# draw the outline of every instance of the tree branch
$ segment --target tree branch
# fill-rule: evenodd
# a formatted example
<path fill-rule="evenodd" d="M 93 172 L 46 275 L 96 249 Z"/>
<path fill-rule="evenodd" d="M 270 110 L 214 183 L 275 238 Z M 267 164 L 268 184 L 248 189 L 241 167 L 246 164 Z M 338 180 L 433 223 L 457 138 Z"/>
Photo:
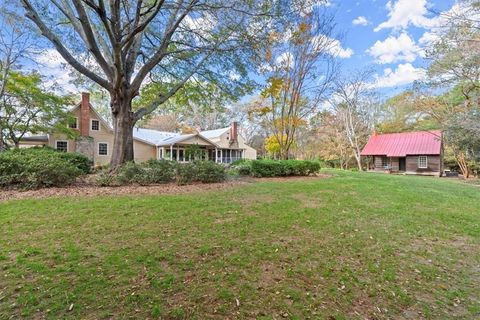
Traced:
<path fill-rule="evenodd" d="M 65 47 L 60 40 L 44 23 L 39 16 L 37 12 L 28 0 L 21 0 L 22 4 L 26 11 L 26 15 L 40 30 L 44 36 L 52 42 L 56 49 L 63 58 L 74 68 L 79 72 L 83 74 L 107 90 L 111 91 L 111 86 L 109 82 L 88 69 L 72 56 L 69 51 Z"/>

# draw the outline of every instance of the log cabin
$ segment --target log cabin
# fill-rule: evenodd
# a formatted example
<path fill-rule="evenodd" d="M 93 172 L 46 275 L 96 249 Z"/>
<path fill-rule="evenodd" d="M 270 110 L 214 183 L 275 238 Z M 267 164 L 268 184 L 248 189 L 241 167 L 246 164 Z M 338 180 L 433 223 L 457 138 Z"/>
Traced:
<path fill-rule="evenodd" d="M 443 171 L 443 151 L 442 132 L 437 130 L 435 131 L 426 131 L 380 134 L 374 133 L 366 144 L 361 153 L 361 157 L 369 157 L 370 160 L 369 171 L 392 173 L 399 173 L 419 175 L 441 176 Z"/>

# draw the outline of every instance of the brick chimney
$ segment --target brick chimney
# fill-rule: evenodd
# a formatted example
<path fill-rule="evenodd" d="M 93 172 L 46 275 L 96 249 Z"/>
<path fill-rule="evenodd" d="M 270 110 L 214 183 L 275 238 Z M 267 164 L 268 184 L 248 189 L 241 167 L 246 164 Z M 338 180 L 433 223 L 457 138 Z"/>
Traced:
<path fill-rule="evenodd" d="M 89 99 L 90 97 L 89 93 L 83 92 L 82 93 L 82 98 L 80 108 L 80 135 L 83 136 L 89 136 L 90 118 L 90 109 L 89 105 L 90 105 Z"/>
<path fill-rule="evenodd" d="M 234 121 L 233 123 L 232 121 L 231 130 L 230 139 L 230 143 L 236 142 L 238 138 L 238 122 Z"/>

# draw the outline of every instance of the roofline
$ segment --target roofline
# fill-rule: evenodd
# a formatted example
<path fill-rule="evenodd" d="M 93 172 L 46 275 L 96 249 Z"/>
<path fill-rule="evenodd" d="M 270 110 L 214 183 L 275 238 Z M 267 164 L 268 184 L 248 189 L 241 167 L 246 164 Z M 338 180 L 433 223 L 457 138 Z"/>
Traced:
<path fill-rule="evenodd" d="M 160 144 L 156 144 L 157 147 L 172 146 L 189 138 L 197 136 L 209 143 L 210 143 L 217 148 L 219 148 L 219 146 L 215 143 L 210 140 L 199 133 L 197 133 L 195 134 L 186 135 L 180 140 L 176 141 L 173 143 Z"/>
<path fill-rule="evenodd" d="M 428 130 L 414 131 L 396 132 L 386 133 L 382 133 L 372 134 L 371 137 L 376 136 L 382 136 L 400 134 L 410 134 L 425 133 L 429 133 L 433 135 L 437 135 L 438 133 L 441 137 L 443 135 L 443 131 L 439 129 L 434 129 L 436 130 Z"/>
<path fill-rule="evenodd" d="M 91 109 L 102 123 L 106 126 L 109 131 L 113 133 L 114 131 L 112 127 L 110 125 L 98 112 L 89 101 L 89 106 Z M 136 137 L 133 137 L 133 140 L 136 140 L 153 146 L 157 146 L 156 144 Z M 72 112 L 81 106 L 81 102 L 68 111 L 71 112 Z"/>

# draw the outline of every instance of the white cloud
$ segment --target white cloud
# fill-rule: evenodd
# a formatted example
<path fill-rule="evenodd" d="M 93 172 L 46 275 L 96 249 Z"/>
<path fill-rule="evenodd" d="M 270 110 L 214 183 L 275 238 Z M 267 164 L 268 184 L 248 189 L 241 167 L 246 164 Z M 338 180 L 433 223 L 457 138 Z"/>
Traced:
<path fill-rule="evenodd" d="M 315 50 L 325 50 L 329 54 L 335 57 L 342 58 L 348 58 L 352 56 L 354 52 L 351 48 L 344 48 L 339 40 L 328 37 L 324 35 L 320 35 L 312 38 L 312 43 Z"/>
<path fill-rule="evenodd" d="M 404 29 L 411 25 L 419 27 L 429 28 L 435 24 L 435 19 L 431 19 L 425 16 L 428 13 L 426 0 L 398 0 L 395 2 L 389 1 L 386 6 L 388 11 L 388 20 L 383 22 L 374 29 L 375 32 L 385 29 L 391 28 L 398 29 Z"/>
<path fill-rule="evenodd" d="M 71 82 L 75 79 L 70 75 L 70 71 L 67 63 L 55 49 L 47 49 L 37 56 L 35 60 L 39 65 L 39 70 L 40 74 L 46 77 L 45 84 L 50 87 L 52 86 L 57 88 L 56 89 L 61 92 L 76 93 L 80 90 Z"/>
<path fill-rule="evenodd" d="M 385 68 L 382 76 L 375 75 L 376 81 L 372 86 L 379 88 L 394 87 L 409 84 L 417 80 L 422 80 L 425 76 L 426 71 L 422 68 L 416 68 L 409 63 L 404 64 L 399 64 L 395 71 L 390 68 Z"/>
<path fill-rule="evenodd" d="M 332 46 L 329 51 L 331 55 L 341 58 L 349 58 L 353 55 L 354 51 L 350 48 L 343 48 L 339 40 L 334 39 L 332 43 Z"/>
<path fill-rule="evenodd" d="M 403 61 L 410 62 L 414 61 L 421 50 L 409 36 L 407 33 L 401 33 L 398 37 L 390 36 L 383 41 L 377 41 L 371 48 L 366 51 L 375 58 L 377 62 L 383 64 Z"/>
<path fill-rule="evenodd" d="M 283 53 L 276 58 L 275 62 L 278 67 L 289 69 L 289 68 L 293 67 L 294 62 L 294 58 L 292 54 L 290 52 L 287 52 Z"/>
<path fill-rule="evenodd" d="M 352 21 L 352 24 L 355 25 L 360 25 L 365 26 L 369 24 L 369 22 L 366 17 L 362 16 L 360 16 L 358 17 Z"/>

